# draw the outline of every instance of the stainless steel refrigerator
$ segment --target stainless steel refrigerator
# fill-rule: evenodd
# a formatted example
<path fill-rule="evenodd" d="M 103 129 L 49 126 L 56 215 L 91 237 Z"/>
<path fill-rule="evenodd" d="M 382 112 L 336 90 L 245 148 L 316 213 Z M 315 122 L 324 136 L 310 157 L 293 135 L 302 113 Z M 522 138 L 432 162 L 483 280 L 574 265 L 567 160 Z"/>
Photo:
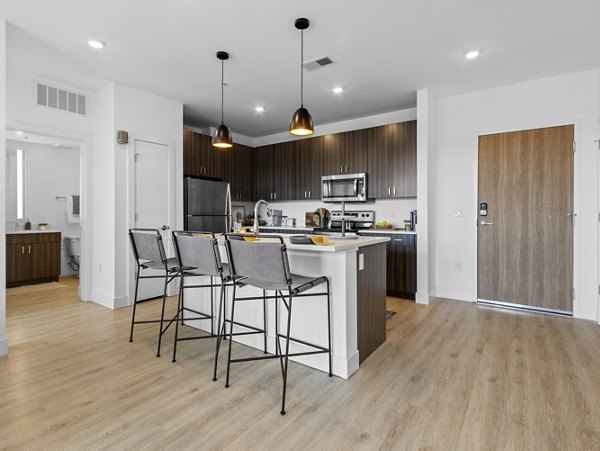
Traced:
<path fill-rule="evenodd" d="M 231 231 L 231 224 L 232 226 L 230 187 L 229 183 L 200 179 L 192 177 L 184 177 L 184 224 L 185 230 L 194 231 L 202 231 L 218 233 L 223 233 Z"/>

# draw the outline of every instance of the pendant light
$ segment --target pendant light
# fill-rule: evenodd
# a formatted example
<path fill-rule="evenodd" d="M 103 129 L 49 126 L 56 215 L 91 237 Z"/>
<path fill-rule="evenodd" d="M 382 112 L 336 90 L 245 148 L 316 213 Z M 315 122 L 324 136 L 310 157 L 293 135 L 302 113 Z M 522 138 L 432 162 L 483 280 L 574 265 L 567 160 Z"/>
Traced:
<path fill-rule="evenodd" d="M 295 22 L 295 27 L 301 31 L 301 48 L 300 71 L 301 78 L 300 93 L 301 106 L 295 112 L 292 118 L 289 130 L 292 135 L 304 136 L 313 134 L 314 132 L 313 120 L 308 110 L 304 108 L 303 101 L 303 34 L 304 30 L 308 28 L 310 24 L 308 19 L 304 18 L 298 18 Z"/>
<path fill-rule="evenodd" d="M 229 54 L 224 51 L 219 51 L 216 55 L 221 62 L 222 67 L 221 76 L 221 107 L 222 119 L 221 123 L 216 130 L 212 140 L 212 146 L 218 148 L 231 148 L 233 144 L 232 134 L 228 127 L 224 123 L 224 61 L 229 59 Z"/>

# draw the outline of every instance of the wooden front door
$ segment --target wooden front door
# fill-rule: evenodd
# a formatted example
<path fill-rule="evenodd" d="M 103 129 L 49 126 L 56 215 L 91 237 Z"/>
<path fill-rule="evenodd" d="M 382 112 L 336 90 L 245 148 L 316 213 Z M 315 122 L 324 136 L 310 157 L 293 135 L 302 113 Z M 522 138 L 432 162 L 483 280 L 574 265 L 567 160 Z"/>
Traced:
<path fill-rule="evenodd" d="M 479 136 L 478 223 L 478 300 L 517 304 L 543 310 L 572 313 L 573 263 L 573 158 L 574 125 Z M 481 203 L 487 203 L 487 216 L 482 215 Z"/>

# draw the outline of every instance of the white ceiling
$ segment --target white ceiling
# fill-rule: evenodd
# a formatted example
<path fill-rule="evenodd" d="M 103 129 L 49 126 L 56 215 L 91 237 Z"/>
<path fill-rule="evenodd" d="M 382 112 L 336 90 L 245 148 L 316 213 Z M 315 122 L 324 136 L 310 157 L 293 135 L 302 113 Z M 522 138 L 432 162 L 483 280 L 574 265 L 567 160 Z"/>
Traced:
<path fill-rule="evenodd" d="M 443 96 L 559 74 L 600 67 L 600 2 L 596 0 L 319 0 L 288 1 L 276 0 L 95 0 L 3 0 L 0 4 L 0 17 L 86 64 L 103 77 L 184 102 L 186 124 L 202 127 L 216 125 L 220 118 L 220 64 L 215 56 L 217 50 L 227 50 L 232 56 L 225 66 L 226 90 L 226 122 L 234 132 L 256 137 L 286 130 L 293 112 L 299 105 L 299 33 L 292 24 L 297 17 L 309 17 L 312 26 L 305 32 L 305 61 L 328 54 L 336 63 L 316 72 L 305 72 L 305 102 L 317 124 L 321 124 L 415 106 L 417 89 L 431 88 Z M 96 52 L 87 46 L 86 39 L 92 37 L 107 42 L 106 48 Z M 473 61 L 464 60 L 464 52 L 480 48 L 481 56 Z M 343 95 L 334 95 L 330 89 L 339 85 L 345 88 Z M 267 110 L 260 115 L 254 112 L 255 105 L 263 105 Z"/>

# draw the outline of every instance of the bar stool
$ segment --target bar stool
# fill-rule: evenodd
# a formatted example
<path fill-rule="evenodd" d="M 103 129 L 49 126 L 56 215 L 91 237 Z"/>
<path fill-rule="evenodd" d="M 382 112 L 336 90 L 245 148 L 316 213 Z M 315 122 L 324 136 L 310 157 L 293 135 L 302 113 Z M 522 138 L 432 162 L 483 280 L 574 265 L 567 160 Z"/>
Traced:
<path fill-rule="evenodd" d="M 280 358 L 283 384 L 281 415 L 285 415 L 285 408 L 288 368 L 288 357 L 293 356 L 311 355 L 324 353 L 328 354 L 329 376 L 332 377 L 330 291 L 328 278 L 324 276 L 314 278 L 292 274 L 290 270 L 286 247 L 281 236 L 275 235 L 260 235 L 270 240 L 266 242 L 253 242 L 245 240 L 245 235 L 237 234 L 225 234 L 226 244 L 231 274 L 234 279 L 227 372 L 225 387 L 229 387 L 230 367 L 232 363 L 275 358 Z M 231 359 L 232 342 L 235 308 L 236 302 L 254 299 L 260 299 L 260 297 L 237 297 L 237 290 L 246 285 L 253 286 L 266 291 L 274 291 L 276 307 L 275 330 L 276 342 L 275 355 L 235 359 Z M 290 331 L 292 316 L 292 303 L 295 298 L 306 296 L 325 296 L 327 301 L 327 322 L 328 346 L 324 347 L 302 340 L 290 337 Z M 287 312 L 287 328 L 285 334 L 279 332 L 279 314 L 277 306 L 280 299 Z M 290 353 L 289 348 L 290 341 L 315 349 L 310 351 Z M 326 293 L 304 293 L 307 291 L 322 284 L 326 284 Z M 285 339 L 285 353 L 281 349 L 281 338 Z"/>
<path fill-rule="evenodd" d="M 213 380 L 216 380 L 218 356 L 222 326 L 221 315 L 225 307 L 226 286 L 231 279 L 228 265 L 221 261 L 217 240 L 212 232 L 173 231 L 172 236 L 181 278 L 177 312 L 175 320 L 176 327 L 172 361 L 176 362 L 177 341 L 212 338 L 217 337 L 217 347 L 215 353 L 214 371 Z M 184 294 L 187 288 L 210 288 L 211 295 L 210 304 L 210 314 L 201 312 L 185 307 Z M 210 335 L 205 335 L 179 338 L 179 321 L 183 326 L 185 322 L 194 320 L 210 320 Z M 214 287 L 220 287 L 217 327 L 219 331 L 215 336 L 214 329 Z M 186 285 L 186 277 L 210 277 L 210 283 Z M 184 318 L 185 310 L 200 316 L 193 318 Z M 218 283 L 213 283 L 216 277 Z"/>
<path fill-rule="evenodd" d="M 160 323 L 159 329 L 157 353 L 156 357 L 160 356 L 161 343 L 162 337 L 173 321 L 172 319 L 163 329 L 164 321 L 165 306 L 168 284 L 179 276 L 179 267 L 175 258 L 167 258 L 166 255 L 161 235 L 159 229 L 129 229 L 129 235 L 133 253 L 136 263 L 136 279 L 134 301 L 129 342 L 133 341 L 134 324 Z M 153 320 L 135 321 L 137 303 L 145 302 L 145 300 L 137 301 L 139 283 L 140 279 L 155 279 L 160 278 L 164 279 L 164 287 L 162 299 L 162 305 L 161 316 L 159 320 Z M 143 270 L 149 269 L 163 272 L 159 275 L 141 275 Z"/>

